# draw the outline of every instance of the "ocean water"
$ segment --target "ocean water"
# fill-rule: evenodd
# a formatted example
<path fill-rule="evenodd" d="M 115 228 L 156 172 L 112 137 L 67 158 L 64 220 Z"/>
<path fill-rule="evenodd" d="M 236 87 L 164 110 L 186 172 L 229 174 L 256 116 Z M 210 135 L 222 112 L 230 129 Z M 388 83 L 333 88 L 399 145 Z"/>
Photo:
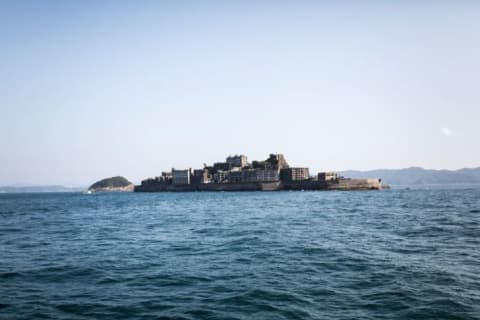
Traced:
<path fill-rule="evenodd" d="M 112 193 L 87 195 L 78 193 L 36 194 L 0 194 L 0 319 L 480 319 L 480 187 L 397 189 L 379 191 L 329 192 L 158 193 L 154 194 Z"/>

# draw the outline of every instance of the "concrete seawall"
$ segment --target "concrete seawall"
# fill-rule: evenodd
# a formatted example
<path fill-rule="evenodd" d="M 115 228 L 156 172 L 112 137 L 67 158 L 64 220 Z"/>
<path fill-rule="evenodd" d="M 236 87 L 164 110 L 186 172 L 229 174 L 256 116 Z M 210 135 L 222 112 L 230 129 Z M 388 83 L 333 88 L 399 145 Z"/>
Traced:
<path fill-rule="evenodd" d="M 176 192 L 209 191 L 276 191 L 281 189 L 281 182 L 269 182 L 267 183 L 232 183 L 210 184 L 188 185 L 166 185 L 158 184 L 135 186 L 135 192 Z"/>
<path fill-rule="evenodd" d="M 341 179 L 336 182 L 327 184 L 327 188 L 330 190 L 378 190 L 382 189 L 382 184 L 380 179 Z"/>
<path fill-rule="evenodd" d="M 156 184 L 135 186 L 135 192 L 182 192 L 205 191 L 268 191 L 291 190 L 377 190 L 382 189 L 381 179 L 340 179 L 333 181 L 299 181 L 283 182 L 279 181 L 275 182 L 255 183 L 232 183 L 188 185 L 178 185 Z"/>

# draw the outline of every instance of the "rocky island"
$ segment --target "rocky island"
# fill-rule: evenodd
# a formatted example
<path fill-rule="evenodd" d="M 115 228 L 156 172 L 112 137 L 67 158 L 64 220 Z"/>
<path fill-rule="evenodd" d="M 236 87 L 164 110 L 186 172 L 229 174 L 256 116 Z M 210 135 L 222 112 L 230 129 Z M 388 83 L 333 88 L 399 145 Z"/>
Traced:
<path fill-rule="evenodd" d="M 246 155 L 228 156 L 224 162 L 217 162 L 209 166 L 205 164 L 202 168 L 192 170 L 191 168 L 178 170 L 173 167 L 171 171 L 163 172 L 158 176 L 143 180 L 140 185 L 135 186 L 134 192 L 196 191 L 267 191 L 290 190 L 377 190 L 386 188 L 381 179 L 352 179 L 344 177 L 334 172 L 320 172 L 312 176 L 308 167 L 291 167 L 282 154 L 270 154 L 266 160 L 249 162 Z"/>
<path fill-rule="evenodd" d="M 94 192 L 130 192 L 134 191 L 134 184 L 128 180 L 124 177 L 120 176 L 114 176 L 116 177 L 107 178 L 96 182 L 89 187 L 87 191 Z"/>

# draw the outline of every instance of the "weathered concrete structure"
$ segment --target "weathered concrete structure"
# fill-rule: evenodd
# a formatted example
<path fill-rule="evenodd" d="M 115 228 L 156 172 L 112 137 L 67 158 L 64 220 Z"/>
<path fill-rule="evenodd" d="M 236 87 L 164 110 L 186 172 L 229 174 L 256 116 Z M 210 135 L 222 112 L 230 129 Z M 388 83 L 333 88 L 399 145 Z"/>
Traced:
<path fill-rule="evenodd" d="M 172 184 L 175 185 L 189 185 L 190 183 L 191 170 L 190 169 L 182 170 L 178 170 L 172 169 Z"/>
<path fill-rule="evenodd" d="M 308 168 L 304 168 L 296 167 L 295 168 L 291 167 L 292 168 L 288 168 L 282 169 L 280 171 L 281 179 L 284 181 L 298 181 L 307 180 L 310 178 L 309 174 L 309 170 Z"/>
<path fill-rule="evenodd" d="M 216 162 L 218 163 L 214 163 L 213 168 L 214 171 L 220 171 L 218 170 L 224 171 L 228 171 L 232 169 L 232 167 L 230 163 L 226 162 Z"/>
<path fill-rule="evenodd" d="M 248 165 L 247 156 L 243 155 L 234 155 L 236 156 L 231 156 L 227 157 L 226 162 L 229 163 L 232 168 L 236 167 L 241 168 L 247 167 Z"/>
<path fill-rule="evenodd" d="M 342 178 L 332 182 L 332 181 L 326 183 L 327 189 L 332 190 L 361 190 L 378 189 L 382 189 L 382 183 L 381 179 L 348 179 Z"/>
<path fill-rule="evenodd" d="M 292 190 L 296 191 L 321 190 L 378 190 L 382 189 L 382 184 L 380 179 L 343 179 L 333 182 L 328 182 L 315 180 L 311 180 L 284 182 L 279 181 L 275 182 L 245 183 L 214 183 L 182 185 L 166 184 L 143 184 L 135 187 L 135 192 L 176 192 L 199 191 L 269 191 Z"/>
<path fill-rule="evenodd" d="M 335 172 L 322 172 L 318 173 L 318 180 L 321 181 L 334 181 L 338 179 L 338 174 Z"/>
<path fill-rule="evenodd" d="M 194 184 L 200 184 L 211 183 L 211 177 L 207 168 L 203 168 L 205 169 L 197 169 L 193 171 L 193 175 L 191 177 L 191 183 Z"/>

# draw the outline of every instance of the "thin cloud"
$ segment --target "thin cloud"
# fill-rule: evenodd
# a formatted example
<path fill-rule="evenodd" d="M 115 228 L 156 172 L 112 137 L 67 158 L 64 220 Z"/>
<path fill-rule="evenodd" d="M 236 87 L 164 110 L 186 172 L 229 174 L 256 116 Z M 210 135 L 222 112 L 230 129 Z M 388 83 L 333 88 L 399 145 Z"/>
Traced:
<path fill-rule="evenodd" d="M 453 135 L 453 130 L 447 127 L 443 127 L 445 128 L 441 128 L 441 130 L 444 136 L 449 137 Z"/>

